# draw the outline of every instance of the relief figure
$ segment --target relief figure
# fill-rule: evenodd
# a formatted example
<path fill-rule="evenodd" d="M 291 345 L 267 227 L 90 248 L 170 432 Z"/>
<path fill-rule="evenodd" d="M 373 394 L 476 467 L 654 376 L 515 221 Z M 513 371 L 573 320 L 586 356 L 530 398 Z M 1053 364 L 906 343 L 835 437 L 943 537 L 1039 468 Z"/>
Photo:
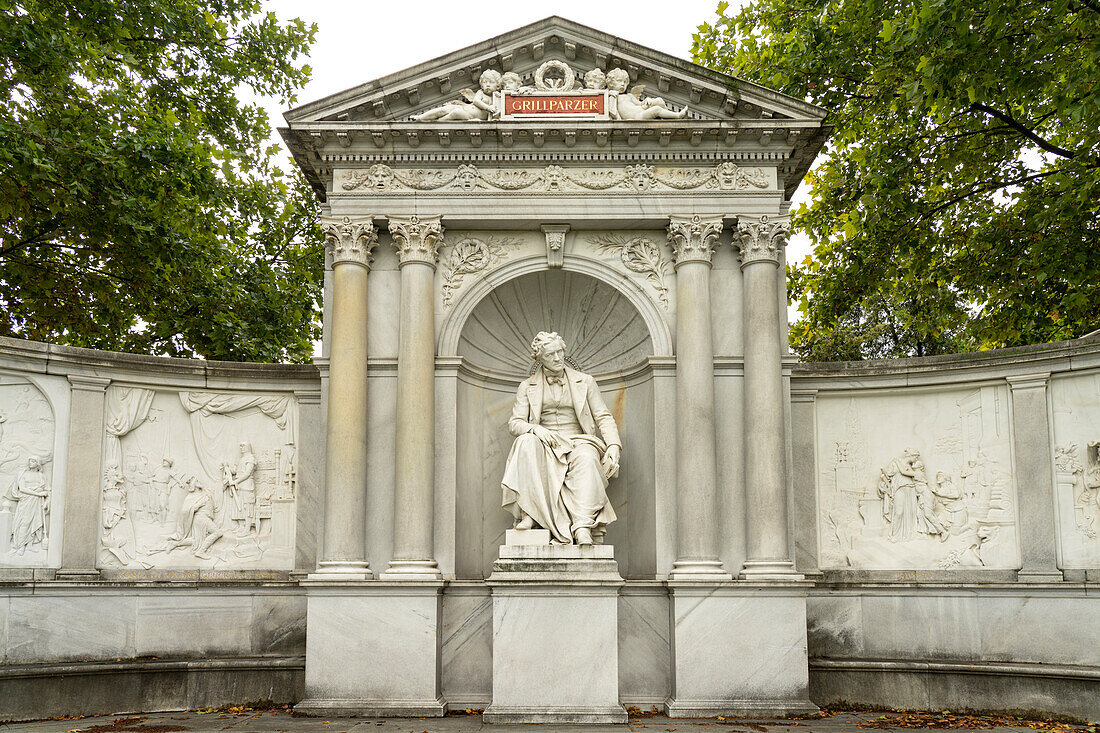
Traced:
<path fill-rule="evenodd" d="M 459 121 L 488 120 L 494 112 L 494 94 L 502 89 L 502 75 L 494 69 L 488 69 L 482 73 L 479 79 L 480 90 L 464 89 L 460 91 L 465 101 L 454 100 L 412 118 L 418 121 Z"/>
<path fill-rule="evenodd" d="M 27 459 L 27 468 L 19 477 L 8 499 L 15 503 L 11 527 L 10 546 L 12 551 L 20 555 L 24 554 L 30 545 L 35 544 L 46 550 L 48 543 L 48 530 L 50 507 L 50 487 L 41 469 L 41 464 L 37 458 L 32 457 Z"/>

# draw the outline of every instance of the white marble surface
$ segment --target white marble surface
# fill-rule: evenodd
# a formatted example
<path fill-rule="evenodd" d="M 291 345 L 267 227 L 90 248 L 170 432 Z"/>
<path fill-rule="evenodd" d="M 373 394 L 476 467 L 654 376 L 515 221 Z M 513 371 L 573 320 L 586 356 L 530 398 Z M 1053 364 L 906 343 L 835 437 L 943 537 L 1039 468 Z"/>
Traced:
<path fill-rule="evenodd" d="M 619 705 L 617 635 L 617 600 L 614 588 L 602 595 L 573 595 L 565 587 L 556 595 L 493 595 L 493 704 L 486 710 L 487 718 L 515 713 L 531 716 L 544 715 L 543 720 L 550 721 L 588 710 L 592 714 L 602 714 Z"/>
<path fill-rule="evenodd" d="M 468 586 L 460 589 L 452 587 L 443 597 L 441 663 L 442 691 L 449 704 L 482 709 L 490 703 L 492 695 L 492 597 L 484 586 Z"/>
<path fill-rule="evenodd" d="M 673 651 L 673 689 L 669 702 L 670 714 L 676 717 L 707 717 L 720 714 L 750 711 L 794 712 L 813 708 L 808 699 L 808 682 L 805 597 L 797 592 L 770 595 L 763 592 L 716 591 L 712 588 L 689 589 L 677 587 L 672 595 Z"/>
<path fill-rule="evenodd" d="M 669 601 L 665 588 L 655 585 L 639 588 L 624 588 L 618 599 L 619 693 L 624 705 L 636 704 L 645 709 L 668 698 L 671 691 L 669 629 Z"/>
<path fill-rule="evenodd" d="M 56 567 L 60 565 L 63 529 L 69 418 L 69 386 L 66 379 L 41 375 L 28 375 L 0 371 L 0 448 L 0 567 Z M 11 546 L 10 534 L 18 504 L 10 498 L 31 457 L 38 459 L 50 491 L 49 512 L 46 518 L 44 539 L 28 543 L 21 553 Z"/>
<path fill-rule="evenodd" d="M 126 658 L 136 656 L 135 616 L 137 600 L 132 596 L 94 595 L 66 595 L 62 596 L 12 596 L 3 644 L 4 663 L 12 664 Z"/>
<path fill-rule="evenodd" d="M 819 562 L 822 569 L 1014 569 L 1020 567 L 1017 525 L 1017 500 L 1010 441 L 1008 390 L 1004 385 L 967 388 L 884 390 L 859 394 L 819 395 L 816 404 L 816 470 L 818 509 Z M 880 489 L 883 472 L 890 473 L 909 451 L 920 454 L 926 488 L 917 491 L 940 521 L 946 516 L 942 501 L 930 494 L 942 483 L 960 493 L 963 511 L 955 514 L 949 529 L 939 534 L 921 530 L 915 501 L 905 520 L 892 520 Z"/>
<path fill-rule="evenodd" d="M 170 596 L 139 597 L 136 611 L 135 648 L 138 655 L 167 658 L 192 656 L 197 653 L 207 656 L 248 655 L 251 651 L 252 598 L 248 596 L 195 596 L 183 598 Z"/>
<path fill-rule="evenodd" d="M 401 708 L 414 712 L 437 708 L 442 715 L 439 684 L 438 652 L 440 621 L 438 590 L 426 588 L 417 593 L 391 588 L 386 592 L 359 593 L 352 591 L 328 595 L 311 592 L 307 601 L 306 688 L 305 708 L 335 709 L 342 706 L 331 701 L 340 701 L 350 710 L 388 714 Z"/>
<path fill-rule="evenodd" d="M 1049 387 L 1053 414 L 1055 450 L 1069 452 L 1079 471 L 1060 470 L 1057 459 L 1055 470 L 1055 500 L 1061 564 L 1062 568 L 1100 568 L 1100 489 L 1087 489 L 1088 470 L 1092 467 L 1096 483 L 1096 467 L 1100 467 L 1100 411 L 1100 371 L 1052 378 Z"/>

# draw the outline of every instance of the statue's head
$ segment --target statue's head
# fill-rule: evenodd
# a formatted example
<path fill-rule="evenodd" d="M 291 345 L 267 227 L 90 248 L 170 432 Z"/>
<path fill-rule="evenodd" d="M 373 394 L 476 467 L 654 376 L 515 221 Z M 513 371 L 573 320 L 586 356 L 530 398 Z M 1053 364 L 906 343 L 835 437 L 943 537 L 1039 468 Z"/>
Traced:
<path fill-rule="evenodd" d="M 606 88 L 606 76 L 602 69 L 595 68 L 584 74 L 584 83 L 586 88 L 592 90 L 600 90 Z"/>
<path fill-rule="evenodd" d="M 479 79 L 480 86 L 483 91 L 487 93 L 491 93 L 500 90 L 502 86 L 502 77 L 501 73 L 493 69 L 487 69 L 481 75 Z"/>
<path fill-rule="evenodd" d="M 566 344 L 560 335 L 555 332 L 539 332 L 533 340 L 530 347 L 532 356 L 545 369 L 554 374 L 561 373 L 565 368 L 565 358 Z"/>
<path fill-rule="evenodd" d="M 27 463 L 27 467 L 32 470 L 36 470 L 40 467 L 40 463 L 38 459 L 32 456 L 28 458 Z"/>
<path fill-rule="evenodd" d="M 607 88 L 613 91 L 620 92 L 625 92 L 631 80 L 627 71 L 621 68 L 615 68 L 606 73 L 606 84 Z"/>
<path fill-rule="evenodd" d="M 166 457 L 162 459 L 162 466 L 166 467 L 170 467 L 169 468 L 173 466 L 173 459 Z"/>
<path fill-rule="evenodd" d="M 240 451 L 242 456 L 246 454 L 251 453 L 251 448 L 250 443 L 246 441 L 242 441 L 240 444 Z"/>
<path fill-rule="evenodd" d="M 520 89 L 522 85 L 522 79 L 518 73 L 514 72 L 505 72 L 501 77 L 502 88 L 506 91 L 516 91 Z"/>

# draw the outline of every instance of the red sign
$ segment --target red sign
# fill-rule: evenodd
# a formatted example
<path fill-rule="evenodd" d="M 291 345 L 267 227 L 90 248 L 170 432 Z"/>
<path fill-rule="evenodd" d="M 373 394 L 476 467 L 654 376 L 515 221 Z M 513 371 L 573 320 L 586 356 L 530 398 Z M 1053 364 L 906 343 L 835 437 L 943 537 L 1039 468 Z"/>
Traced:
<path fill-rule="evenodd" d="M 601 116 L 606 115 L 604 94 L 518 96 L 510 94 L 504 94 L 504 115 L 584 115 Z"/>

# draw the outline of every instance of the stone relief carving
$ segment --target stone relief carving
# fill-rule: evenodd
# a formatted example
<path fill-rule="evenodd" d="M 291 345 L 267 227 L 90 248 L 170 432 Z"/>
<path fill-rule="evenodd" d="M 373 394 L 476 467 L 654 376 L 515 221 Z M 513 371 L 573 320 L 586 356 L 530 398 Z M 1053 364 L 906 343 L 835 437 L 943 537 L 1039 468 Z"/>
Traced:
<path fill-rule="evenodd" d="M 1068 486 L 1071 492 L 1075 529 L 1088 540 L 1097 540 L 1100 524 L 1100 442 L 1088 443 L 1086 450 L 1087 462 L 1084 466 L 1078 457 L 1079 449 L 1075 442 L 1056 448 L 1055 462 L 1059 487 Z"/>
<path fill-rule="evenodd" d="M 645 237 L 630 237 L 614 234 L 605 234 L 593 238 L 589 241 L 602 253 L 614 252 L 618 253 L 623 264 L 629 271 L 643 275 L 648 283 L 657 293 L 659 299 L 667 311 L 669 307 L 668 290 L 664 278 L 670 269 L 670 262 L 665 258 L 659 245 Z"/>
<path fill-rule="evenodd" d="M 623 68 L 613 68 L 606 72 L 596 67 L 583 75 L 583 83 L 577 79 L 577 73 L 565 62 L 555 59 L 544 61 L 533 73 L 533 87 L 524 85 L 522 76 L 514 72 L 501 73 L 494 69 L 487 69 L 479 76 L 479 90 L 463 89 L 458 93 L 462 96 L 411 118 L 417 121 L 485 121 L 499 118 L 501 106 L 497 102 L 502 92 L 519 95 L 562 94 L 608 91 L 609 113 L 610 119 L 645 121 L 660 119 L 683 119 L 689 112 L 687 105 L 679 110 L 672 109 L 664 99 L 659 97 L 643 97 L 645 85 L 630 86 L 630 74 Z"/>
<path fill-rule="evenodd" d="M 820 442 L 834 449 L 821 454 L 820 477 L 822 568 L 892 569 L 1017 568 L 1016 523 L 1012 502 L 1013 488 L 1005 395 L 999 388 L 985 387 L 969 393 L 923 394 L 906 399 L 897 395 L 818 400 Z"/>
<path fill-rule="evenodd" d="M 53 494 L 53 476 L 54 416 L 48 401 L 35 385 L 22 378 L 0 375 L 0 565 L 30 566 L 46 564 L 51 538 L 51 526 L 55 504 Z"/>
<path fill-rule="evenodd" d="M 393 240 L 393 246 L 402 265 L 409 262 L 422 262 L 434 266 L 438 259 L 439 249 L 444 245 L 443 228 L 440 215 L 422 217 L 414 215 L 409 217 L 389 217 L 389 230 Z"/>
<path fill-rule="evenodd" d="M 354 220 L 345 216 L 341 218 L 323 218 L 320 224 L 326 243 L 326 249 L 331 252 L 332 265 L 343 262 L 352 262 L 363 265 L 369 269 L 372 263 L 372 251 L 377 245 L 378 241 L 372 217 L 359 218 Z"/>
<path fill-rule="evenodd" d="M 488 120 L 495 111 L 494 104 L 494 96 L 502 89 L 502 75 L 497 70 L 487 69 L 479 77 L 479 90 L 464 89 L 459 92 L 463 99 L 451 101 L 412 118 L 418 121 L 465 121 Z"/>
<path fill-rule="evenodd" d="M 443 308 L 448 311 L 453 305 L 454 294 L 461 288 L 465 276 L 486 271 L 489 267 L 498 263 L 506 256 L 508 250 L 518 247 L 523 243 L 513 238 L 486 235 L 477 237 L 466 237 L 455 244 L 445 259 L 443 274 L 442 297 Z"/>
<path fill-rule="evenodd" d="M 294 396 L 274 394 L 232 394 L 194 391 L 164 392 L 137 388 L 111 387 L 107 393 L 106 446 L 101 499 L 99 567 L 162 568 L 290 569 L 293 565 L 296 485 L 297 406 Z"/>
<path fill-rule="evenodd" d="M 652 190 L 690 191 L 699 189 L 731 191 L 769 188 L 772 184 L 771 175 L 762 167 L 744 168 L 726 160 L 712 168 L 676 168 L 644 164 L 632 165 L 623 168 L 581 169 L 550 165 L 540 169 L 481 169 L 471 164 L 463 164 L 454 169 L 396 169 L 380 163 L 365 169 L 349 169 L 338 172 L 339 186 L 346 191 L 364 189 L 379 193 L 421 191 L 532 191 L 545 192 L 600 191 L 642 192 Z"/>
<path fill-rule="evenodd" d="M 603 401 L 594 378 L 567 365 L 565 341 L 556 333 L 540 331 L 531 343 L 531 355 L 538 366 L 534 374 L 520 384 L 508 425 L 510 433 L 515 436 L 502 480 L 503 508 L 513 516 L 515 529 L 523 531 L 538 528 L 548 530 L 551 543 L 587 545 L 602 543 L 607 525 L 617 519 L 606 493 L 608 480 L 618 474 L 621 444 L 615 420 Z"/>
<path fill-rule="evenodd" d="M 674 253 L 674 262 L 678 265 L 684 262 L 693 261 L 711 262 L 714 249 L 717 245 L 723 228 L 722 218 L 705 218 L 695 215 L 691 217 L 679 216 L 670 216 L 667 240 Z"/>
<path fill-rule="evenodd" d="M 740 257 L 743 264 L 747 264 L 758 261 L 767 261 L 778 262 L 780 254 L 787 241 L 789 232 L 789 223 L 785 220 L 773 220 L 764 214 L 756 221 L 739 219 L 737 225 L 737 233 L 740 243 Z"/>
<path fill-rule="evenodd" d="M 1050 394 L 1054 427 L 1055 498 L 1059 532 L 1061 566 L 1067 568 L 1100 568 L 1100 428 L 1100 371 L 1053 378 L 1050 382 Z"/>

